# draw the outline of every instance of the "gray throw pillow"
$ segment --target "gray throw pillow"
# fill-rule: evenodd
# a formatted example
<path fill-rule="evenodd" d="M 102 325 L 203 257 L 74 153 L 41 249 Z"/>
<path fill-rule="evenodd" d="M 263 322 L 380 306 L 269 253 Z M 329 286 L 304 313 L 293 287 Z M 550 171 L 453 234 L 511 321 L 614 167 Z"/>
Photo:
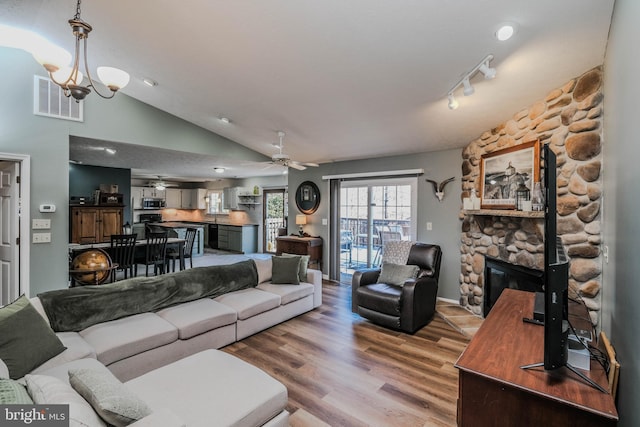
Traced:
<path fill-rule="evenodd" d="M 18 404 L 27 405 L 34 404 L 26 389 L 23 385 L 14 380 L 8 379 L 0 379 L 0 405 L 13 404 Z"/>
<path fill-rule="evenodd" d="M 272 275 L 271 284 L 290 284 L 299 285 L 300 281 L 299 274 L 300 256 L 274 256 L 272 259 Z"/>
<path fill-rule="evenodd" d="M 382 268 L 377 283 L 384 283 L 398 286 L 402 286 L 406 280 L 415 279 L 419 271 L 419 267 L 414 265 L 402 265 L 385 262 L 383 262 Z"/>
<path fill-rule="evenodd" d="M 15 302 L 0 309 L 0 349 L 0 358 L 8 369 L 10 379 L 18 379 L 66 349 L 42 316 L 38 313 L 24 295 Z M 22 306 L 17 310 L 15 305 Z"/>
<path fill-rule="evenodd" d="M 118 427 L 126 426 L 150 414 L 151 410 L 144 401 L 140 399 L 123 384 L 108 370 L 102 371 L 90 369 L 73 369 L 68 371 L 70 384 L 93 408 L 108 424 Z"/>
<path fill-rule="evenodd" d="M 293 257 L 298 256 L 300 257 L 299 272 L 299 278 L 300 282 L 306 282 L 307 280 L 307 273 L 310 256 L 308 255 L 298 255 L 294 254 L 282 253 L 282 256 L 289 257 Z"/>

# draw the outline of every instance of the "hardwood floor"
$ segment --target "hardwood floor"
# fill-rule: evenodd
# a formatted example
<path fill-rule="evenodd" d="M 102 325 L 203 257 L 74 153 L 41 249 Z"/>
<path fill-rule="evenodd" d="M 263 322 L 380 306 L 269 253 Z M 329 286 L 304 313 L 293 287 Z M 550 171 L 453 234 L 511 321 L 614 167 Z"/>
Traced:
<path fill-rule="evenodd" d="M 453 365 L 470 340 L 452 327 L 437 314 L 431 323 L 413 335 L 392 331 L 375 325 L 350 312 L 351 289 L 347 285 L 323 282 L 323 303 L 319 308 L 222 349 L 262 369 L 283 383 L 288 388 L 290 420 L 292 426 L 455 426 L 458 373 Z"/>

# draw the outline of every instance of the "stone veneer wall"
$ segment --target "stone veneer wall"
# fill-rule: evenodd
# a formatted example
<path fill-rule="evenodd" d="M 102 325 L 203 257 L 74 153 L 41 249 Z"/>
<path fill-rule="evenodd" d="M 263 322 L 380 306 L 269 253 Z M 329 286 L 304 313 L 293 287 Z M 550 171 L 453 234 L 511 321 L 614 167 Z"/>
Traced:
<path fill-rule="evenodd" d="M 599 311 L 602 265 L 600 245 L 602 237 L 600 218 L 602 190 L 602 90 L 603 72 L 601 67 L 597 67 L 548 94 L 544 99 L 517 113 L 508 121 L 484 133 L 463 150 L 462 179 L 463 197 L 468 197 L 474 187 L 480 195 L 479 167 L 481 155 L 534 140 L 549 145 L 557 155 L 558 215 L 558 233 L 562 238 L 570 258 L 570 296 L 581 295 L 590 311 L 592 320 L 596 325 Z M 540 219 L 494 216 L 469 215 L 462 211 L 460 303 L 476 314 L 482 314 L 485 254 L 511 263 L 544 270 L 544 252 L 543 241 L 544 221 Z"/>

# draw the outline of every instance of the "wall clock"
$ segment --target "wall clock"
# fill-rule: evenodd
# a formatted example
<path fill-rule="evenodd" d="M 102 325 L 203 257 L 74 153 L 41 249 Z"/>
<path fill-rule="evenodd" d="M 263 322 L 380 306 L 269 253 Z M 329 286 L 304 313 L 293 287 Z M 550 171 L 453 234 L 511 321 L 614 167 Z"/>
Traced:
<path fill-rule="evenodd" d="M 303 213 L 308 215 L 316 212 L 320 203 L 320 191 L 316 184 L 310 181 L 306 181 L 298 186 L 295 196 L 296 207 Z"/>

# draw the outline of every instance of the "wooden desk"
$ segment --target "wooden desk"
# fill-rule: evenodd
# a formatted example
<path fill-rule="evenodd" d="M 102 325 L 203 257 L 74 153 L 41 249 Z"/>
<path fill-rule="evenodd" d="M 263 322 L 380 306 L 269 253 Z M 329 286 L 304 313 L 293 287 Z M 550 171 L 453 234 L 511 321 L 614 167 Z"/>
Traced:
<path fill-rule="evenodd" d="M 525 370 L 519 366 L 543 361 L 543 327 L 523 322 L 522 317 L 531 317 L 535 293 L 505 289 L 481 327 L 455 365 L 459 370 L 458 426 L 516 426 L 521 427 L 534 426 L 557 427 L 576 426 L 616 426 L 618 417 L 614 402 L 610 394 L 603 393 L 588 385 L 564 367 L 556 372 L 546 372 L 541 368 Z M 584 373 L 607 390 L 607 383 L 605 371 L 597 362 L 591 361 L 591 371 Z"/>
<path fill-rule="evenodd" d="M 322 238 L 318 237 L 281 236 L 276 238 L 276 254 L 280 255 L 283 253 L 287 253 L 301 255 L 309 255 L 310 257 L 309 262 L 315 262 L 317 268 L 321 270 L 322 268 L 322 263 L 323 243 Z"/>

